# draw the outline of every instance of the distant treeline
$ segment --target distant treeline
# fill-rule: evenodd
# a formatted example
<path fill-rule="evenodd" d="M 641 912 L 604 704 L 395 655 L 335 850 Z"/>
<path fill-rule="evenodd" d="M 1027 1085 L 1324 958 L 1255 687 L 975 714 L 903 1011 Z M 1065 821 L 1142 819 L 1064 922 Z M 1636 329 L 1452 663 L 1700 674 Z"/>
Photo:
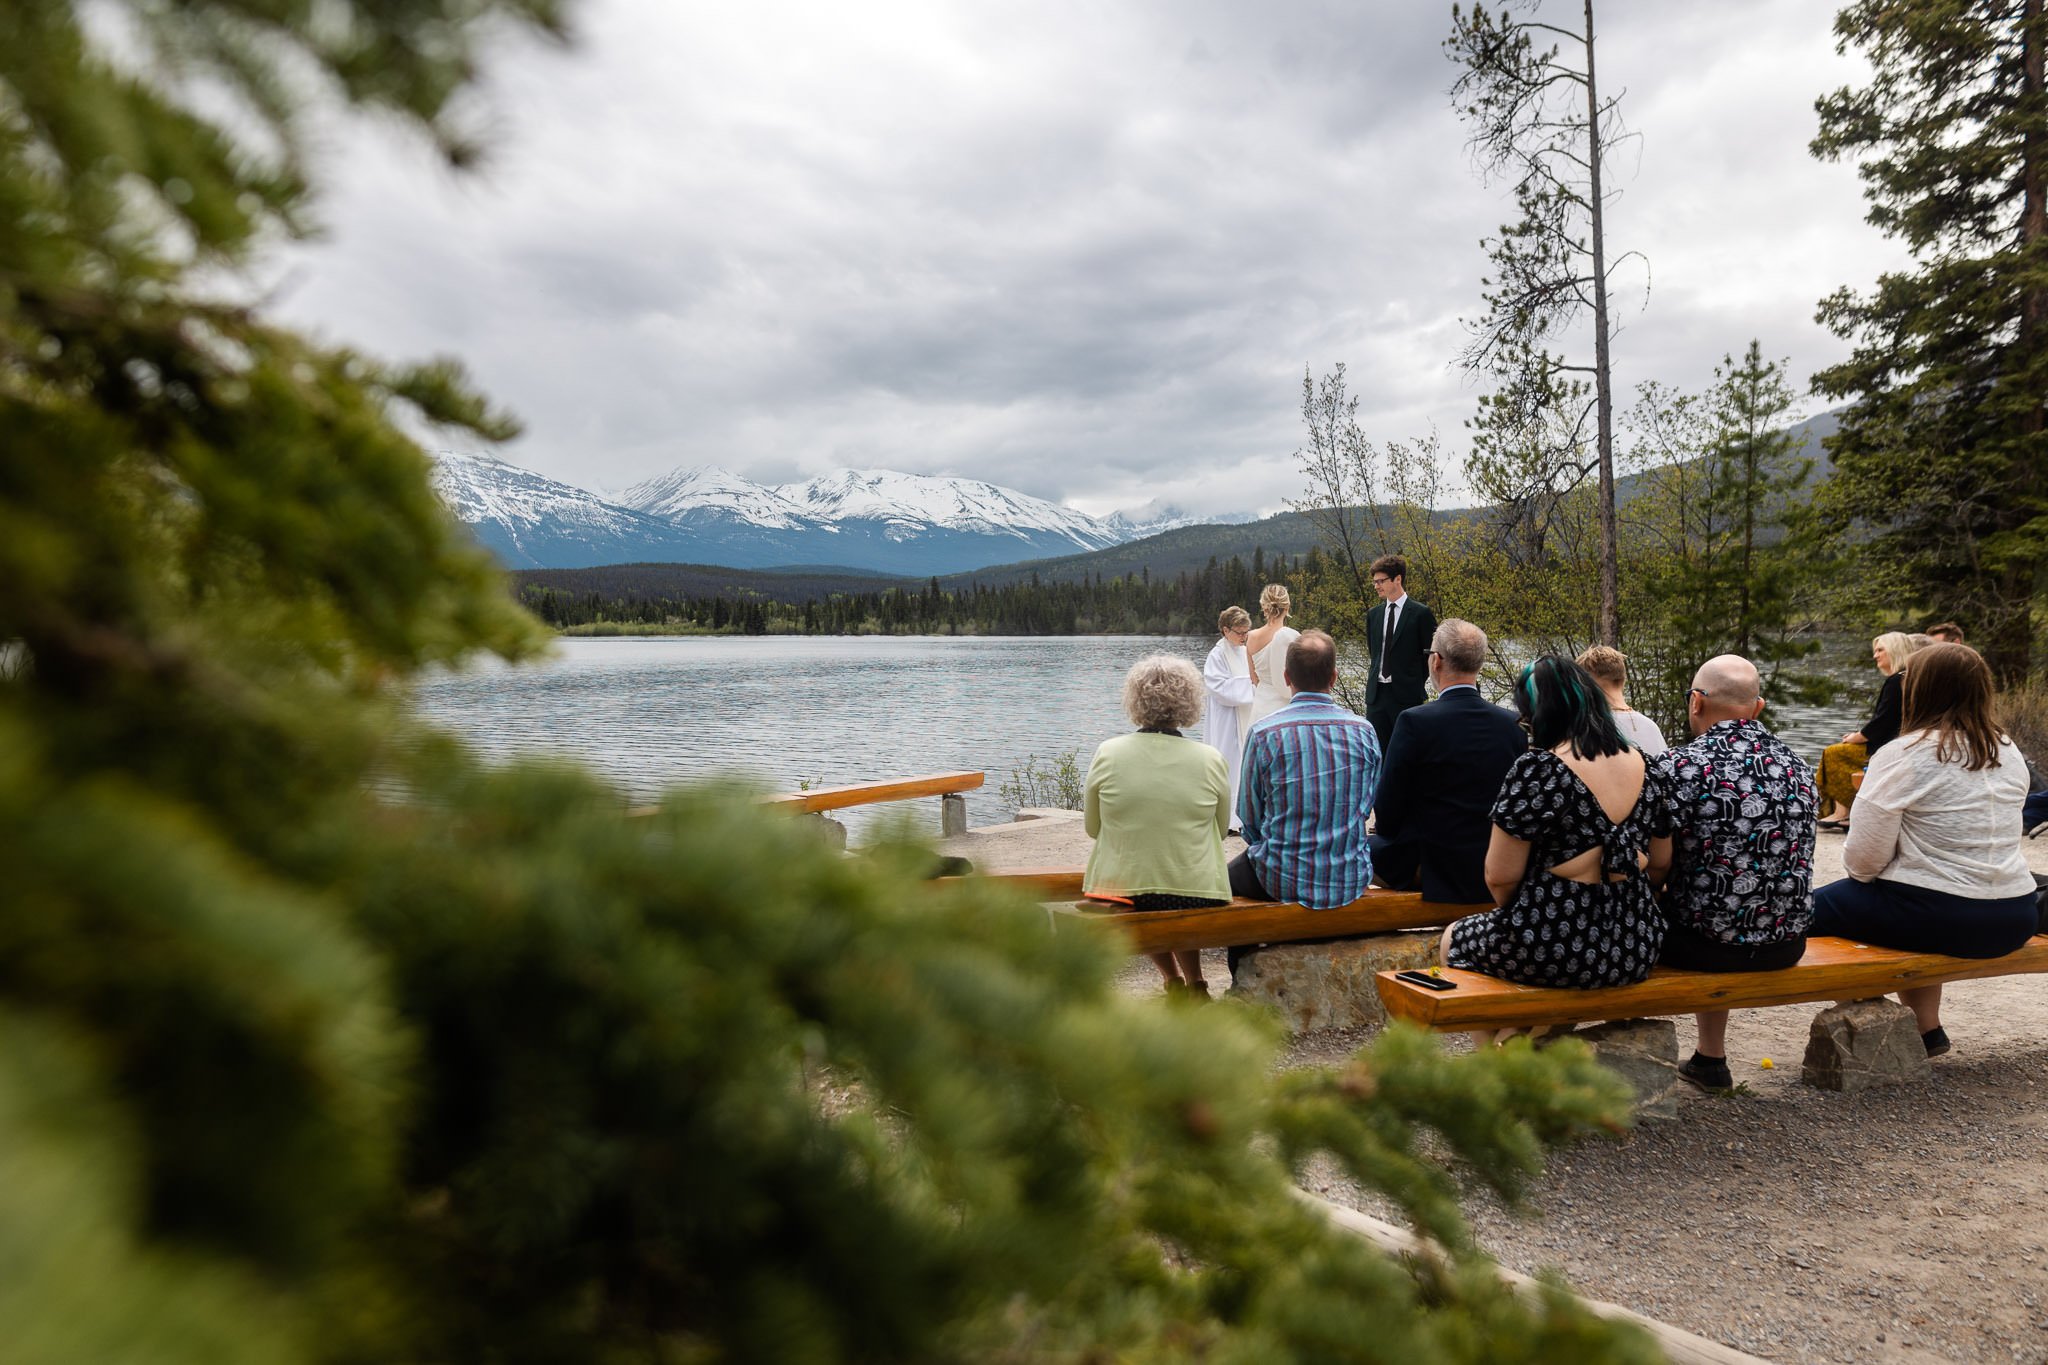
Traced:
<path fill-rule="evenodd" d="M 1312 548 L 1306 556 L 1268 555 L 1258 546 L 1249 563 L 1237 555 L 1167 578 L 1144 569 L 1119 577 L 1050 582 L 1037 578 L 994 585 L 972 582 L 948 588 L 937 579 L 881 587 L 870 579 L 851 586 L 828 575 L 747 575 L 743 585 L 731 571 L 703 569 L 679 576 L 676 566 L 640 565 L 516 575 L 518 600 L 543 621 L 557 629 L 579 633 L 653 631 L 765 634 L 975 634 L 979 635 L 1204 634 L 1214 631 L 1219 610 L 1234 602 L 1256 613 L 1256 599 L 1267 582 L 1288 582 L 1316 569 L 1322 553 Z"/>

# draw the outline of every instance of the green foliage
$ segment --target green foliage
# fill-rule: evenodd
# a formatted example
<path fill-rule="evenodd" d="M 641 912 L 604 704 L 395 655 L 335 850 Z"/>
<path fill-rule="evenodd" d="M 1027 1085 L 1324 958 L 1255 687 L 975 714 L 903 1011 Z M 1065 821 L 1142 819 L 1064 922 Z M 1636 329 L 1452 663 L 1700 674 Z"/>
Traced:
<path fill-rule="evenodd" d="M 1722 652 L 1742 652 L 1760 664 L 1772 699 L 1824 700 L 1826 681 L 1799 670 L 1836 599 L 1827 582 L 1834 559 L 1802 497 L 1812 465 L 1785 427 L 1791 402 L 1779 365 L 1765 363 L 1754 341 L 1741 361 L 1725 360 L 1709 393 L 1694 396 L 1647 384 L 1625 423 L 1634 433 L 1629 479 L 1619 516 L 1623 647 L 1630 657 L 1631 700 L 1670 734 L 1683 734 L 1684 693 L 1700 661 Z M 1311 491 L 1302 509 L 1323 529 L 1327 553 L 1308 556 L 1298 577 L 1304 618 L 1323 622 L 1361 658 L 1365 616 L 1378 603 L 1365 571 L 1376 555 L 1399 550 L 1410 561 L 1410 586 L 1439 616 L 1469 619 L 1488 631 L 1490 656 L 1482 685 L 1501 696 L 1517 667 L 1539 653 L 1576 654 L 1599 638 L 1601 541 L 1598 497 L 1578 467 L 1559 463 L 1565 445 L 1524 447 L 1507 468 L 1505 445 L 1475 457 L 1467 470 L 1488 504 L 1464 512 L 1442 512 L 1442 463 L 1435 439 L 1375 447 L 1349 419 L 1342 365 L 1318 384 L 1304 385 L 1311 444 L 1298 454 Z"/>
<path fill-rule="evenodd" d="M 142 1358 L 187 1363 L 1053 1359 L 1652 1360 L 1641 1334 L 1593 1319 L 1558 1291 L 1532 1306 L 1502 1289 L 1472 1250 L 1436 1149 L 1510 1193 L 1548 1141 L 1611 1128 L 1624 1096 L 1579 1048 L 1448 1058 L 1423 1037 L 1395 1032 L 1342 1072 L 1271 1077 L 1274 1037 L 1237 1010 L 1169 1010 L 1115 988 L 1116 943 L 1047 929 L 1043 909 L 983 883 L 927 884 L 928 853 L 888 847 L 852 860 L 730 789 L 677 794 L 645 819 L 625 819 L 622 793 L 567 765 L 489 768 L 407 720 L 406 679 L 484 650 L 517 659 L 540 637 L 436 502 L 403 422 L 508 430 L 443 364 L 405 371 L 313 345 L 202 295 L 198 276 L 307 221 L 296 103 L 312 88 L 401 115 L 459 161 L 468 149 L 449 112 L 483 34 L 507 21 L 554 27 L 545 0 L 98 6 L 90 31 L 62 0 L 23 0 L 0 18 L 0 430 L 0 655 L 0 1323 L 10 1363 Z M 1451 1253 L 1411 1267 L 1335 1231 L 1293 1195 L 1297 1164 L 1326 1153 L 1398 1202 Z"/>
<path fill-rule="evenodd" d="M 1685 692 L 1700 661 L 1722 652 L 1738 653 L 1758 664 L 1771 700 L 1824 696 L 1825 681 L 1799 670 L 1798 662 L 1817 652 L 1819 626 L 1835 556 L 1816 526 L 1806 494 L 1812 466 L 1788 428 L 1794 401 L 1780 363 L 1763 362 L 1760 343 L 1752 340 L 1740 361 L 1728 356 L 1716 370 L 1714 388 L 1698 397 L 1646 384 L 1628 422 L 1637 434 L 1632 462 L 1639 466 L 1634 494 L 1621 508 L 1631 601 L 1628 623 L 1632 704 L 1651 715 L 1667 733 L 1684 733 Z"/>
<path fill-rule="evenodd" d="M 1964 624 L 2005 684 L 2023 678 L 2034 660 L 2040 620 L 2036 605 L 2048 576 L 2048 274 L 2048 95 L 2043 75 L 2048 15 L 2031 0 L 1906 5 L 1860 0 L 1843 8 L 1835 24 L 1840 49 L 1859 48 L 1872 64 L 1871 82 L 1821 98 L 1817 157 L 1857 159 L 1872 224 L 1910 249 L 1916 267 L 1883 275 L 1869 296 L 1840 291 L 1821 302 L 1819 318 L 1855 347 L 1847 360 L 1814 376 L 1819 393 L 1854 400 L 1830 446 L 1836 467 L 1821 500 L 1842 536 L 1858 530 L 1865 580 Z"/>
<path fill-rule="evenodd" d="M 1056 753 L 1042 764 L 1037 754 L 1029 755 L 1014 772 L 999 783 L 998 792 L 1002 800 L 1012 808 L 1045 807 L 1073 810 L 1082 809 L 1085 792 L 1086 769 L 1081 762 L 1078 750 L 1070 749 Z"/>

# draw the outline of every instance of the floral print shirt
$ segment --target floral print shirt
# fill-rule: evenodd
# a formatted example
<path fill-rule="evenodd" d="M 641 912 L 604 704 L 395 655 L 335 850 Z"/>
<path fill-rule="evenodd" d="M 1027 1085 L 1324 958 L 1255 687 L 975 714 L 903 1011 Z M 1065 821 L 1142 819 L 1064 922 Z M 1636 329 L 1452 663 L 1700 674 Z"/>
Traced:
<path fill-rule="evenodd" d="M 1812 769 L 1764 726 L 1753 719 L 1719 721 L 1699 737 L 1652 760 L 1665 773 L 1673 796 L 1673 867 L 1662 898 L 1667 918 L 1709 938 L 1740 945 L 1770 944 L 1805 935 L 1812 920 L 1811 888 L 1818 796 Z"/>

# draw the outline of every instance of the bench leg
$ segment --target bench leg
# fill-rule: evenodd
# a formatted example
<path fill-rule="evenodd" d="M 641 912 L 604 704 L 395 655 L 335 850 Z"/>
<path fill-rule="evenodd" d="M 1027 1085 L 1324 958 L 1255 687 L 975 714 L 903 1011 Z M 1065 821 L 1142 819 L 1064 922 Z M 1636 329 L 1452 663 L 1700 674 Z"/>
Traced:
<path fill-rule="evenodd" d="M 1819 1012 L 1813 1022 L 1800 1078 L 1806 1083 L 1825 1090 L 1854 1093 L 1877 1086 L 1908 1083 L 1927 1079 L 1931 1070 L 1914 1011 L 1899 1003 L 1882 997 L 1832 1006 Z"/>
<path fill-rule="evenodd" d="M 948 794 L 941 797 L 942 804 L 941 837 L 951 837 L 965 834 L 968 829 L 966 798 L 957 794 Z"/>

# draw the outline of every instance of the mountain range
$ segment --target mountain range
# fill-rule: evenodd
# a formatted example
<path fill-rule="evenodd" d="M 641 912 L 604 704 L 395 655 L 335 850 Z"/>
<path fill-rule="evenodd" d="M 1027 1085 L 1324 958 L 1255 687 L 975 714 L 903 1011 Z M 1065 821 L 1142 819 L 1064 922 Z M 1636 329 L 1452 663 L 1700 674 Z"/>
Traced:
<path fill-rule="evenodd" d="M 445 452 L 436 454 L 436 486 L 457 517 L 509 568 L 575 568 L 614 564 L 676 562 L 746 568 L 832 566 L 883 573 L 923 576 L 1100 550 L 1204 520 L 1158 501 L 1098 519 L 1053 502 L 981 481 L 875 470 L 845 470 L 798 483 L 763 485 L 717 467 L 673 471 L 608 498 L 489 456 Z"/>

